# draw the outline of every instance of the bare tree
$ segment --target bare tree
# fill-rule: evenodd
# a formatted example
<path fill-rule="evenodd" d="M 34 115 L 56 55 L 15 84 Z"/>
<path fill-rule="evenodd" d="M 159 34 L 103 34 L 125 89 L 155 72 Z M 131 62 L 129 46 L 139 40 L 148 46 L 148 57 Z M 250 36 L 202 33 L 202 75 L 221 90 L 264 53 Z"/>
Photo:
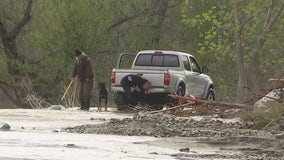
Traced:
<path fill-rule="evenodd" d="M 21 32 L 26 24 L 31 20 L 31 10 L 33 2 L 33 0 L 27 0 L 26 6 L 24 8 L 23 15 L 21 12 L 22 17 L 18 18 L 14 18 L 14 16 L 9 14 L 8 12 L 3 12 L 5 11 L 1 10 L 0 21 L 0 33 L 1 41 L 5 54 L 7 58 L 7 70 L 11 76 L 14 83 L 13 86 L 16 93 L 18 90 L 18 96 L 18 100 L 15 101 L 17 105 L 21 104 L 20 98 L 23 93 L 19 93 L 21 89 L 17 89 L 20 83 L 21 84 L 20 80 L 21 78 L 20 77 L 26 76 L 22 71 L 20 66 L 26 63 L 25 61 L 26 61 L 24 56 L 19 54 L 17 45 L 16 40 L 18 36 Z M 14 6 L 10 4 L 16 4 L 20 2 L 18 1 L 9 1 L 10 5 Z"/>
<path fill-rule="evenodd" d="M 257 72 L 258 68 L 258 53 L 259 52 L 254 52 L 250 58 L 249 67 L 245 67 L 245 53 L 243 47 L 243 41 L 242 37 L 244 36 L 244 28 L 255 16 L 259 14 L 267 11 L 267 16 L 260 33 L 257 39 L 257 51 L 261 49 L 267 39 L 266 40 L 267 35 L 271 32 L 272 27 L 275 25 L 282 13 L 284 7 L 284 3 L 275 3 L 279 1 L 272 1 L 271 5 L 266 6 L 254 14 L 242 21 L 241 10 L 240 2 L 236 0 L 233 4 L 234 19 L 236 30 L 235 28 L 236 49 L 237 61 L 237 65 L 239 76 L 238 86 L 237 91 L 237 102 L 244 102 L 248 100 L 247 89 L 248 88 L 251 90 L 257 90 L 259 85 L 256 80 L 259 73 Z M 277 10 L 273 13 L 270 13 L 272 9 Z"/>
<path fill-rule="evenodd" d="M 23 16 L 18 22 L 14 22 L 14 24 L 12 28 L 8 27 L 8 25 L 4 23 L 9 17 L 9 15 L 2 13 L 0 17 L 0 35 L 2 44 L 4 48 L 5 53 L 7 57 L 7 63 L 8 71 L 12 76 L 20 74 L 20 70 L 19 65 L 20 64 L 24 63 L 25 61 L 24 57 L 19 55 L 17 46 L 16 41 L 17 36 L 20 34 L 24 27 L 31 19 L 31 10 L 33 2 L 33 0 L 27 0 L 27 4 L 24 11 Z M 14 3 L 19 3 L 16 1 L 14 1 Z"/>

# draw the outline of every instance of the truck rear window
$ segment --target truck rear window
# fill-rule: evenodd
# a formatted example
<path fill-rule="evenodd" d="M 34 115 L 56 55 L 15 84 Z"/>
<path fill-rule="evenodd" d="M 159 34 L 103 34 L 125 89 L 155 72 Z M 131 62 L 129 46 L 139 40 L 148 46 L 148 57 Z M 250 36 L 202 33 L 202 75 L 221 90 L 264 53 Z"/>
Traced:
<path fill-rule="evenodd" d="M 137 66 L 151 66 L 168 67 L 179 67 L 180 64 L 179 63 L 178 57 L 177 55 L 163 54 L 139 54 L 137 58 L 135 64 Z"/>

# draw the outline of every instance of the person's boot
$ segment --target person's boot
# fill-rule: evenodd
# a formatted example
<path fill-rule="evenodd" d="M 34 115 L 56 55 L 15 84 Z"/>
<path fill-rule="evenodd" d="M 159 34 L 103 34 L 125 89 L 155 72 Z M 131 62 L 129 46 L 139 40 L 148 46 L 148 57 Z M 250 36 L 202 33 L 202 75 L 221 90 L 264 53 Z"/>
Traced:
<path fill-rule="evenodd" d="M 81 102 L 81 105 L 80 110 L 87 111 L 89 111 L 89 107 L 87 107 L 86 102 Z"/>

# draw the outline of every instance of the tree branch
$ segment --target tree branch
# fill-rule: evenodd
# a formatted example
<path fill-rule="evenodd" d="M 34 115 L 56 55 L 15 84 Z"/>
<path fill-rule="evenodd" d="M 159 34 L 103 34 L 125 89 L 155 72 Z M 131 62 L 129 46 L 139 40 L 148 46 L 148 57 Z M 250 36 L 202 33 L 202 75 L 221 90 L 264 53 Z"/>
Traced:
<path fill-rule="evenodd" d="M 1 15 L 0 18 L 0 32 L 1 38 L 6 35 L 7 31 L 5 28 L 5 27 L 1 18 Z"/>
<path fill-rule="evenodd" d="M 16 36 L 21 32 L 22 28 L 26 25 L 25 24 L 29 22 L 31 18 L 31 9 L 33 1 L 34 0 L 29 0 L 25 11 L 24 14 L 24 16 L 21 21 L 17 23 L 17 24 L 13 29 L 11 33 L 13 34 L 10 36 L 14 37 L 18 37 Z"/>
<path fill-rule="evenodd" d="M 256 13 L 247 18 L 243 23 L 242 21 L 242 24 L 240 26 L 240 31 L 242 32 L 245 25 L 250 21 L 256 16 L 263 12 L 267 9 L 273 6 L 276 2 L 277 1 L 275 1 L 270 4 L 271 5 L 266 6 L 260 10 Z"/>
<path fill-rule="evenodd" d="M 110 32 L 115 28 L 132 19 L 134 19 L 141 15 L 141 14 L 145 12 L 140 12 L 135 14 L 134 14 L 124 18 L 120 20 L 114 24 L 110 26 L 107 30 L 109 32 Z"/>
<path fill-rule="evenodd" d="M 272 18 L 268 23 L 264 29 L 263 32 L 263 34 L 265 34 L 270 31 L 270 30 L 275 23 L 277 18 L 279 17 L 282 12 L 284 7 L 284 3 L 281 3 L 280 7 L 279 8 L 275 14 Z"/>

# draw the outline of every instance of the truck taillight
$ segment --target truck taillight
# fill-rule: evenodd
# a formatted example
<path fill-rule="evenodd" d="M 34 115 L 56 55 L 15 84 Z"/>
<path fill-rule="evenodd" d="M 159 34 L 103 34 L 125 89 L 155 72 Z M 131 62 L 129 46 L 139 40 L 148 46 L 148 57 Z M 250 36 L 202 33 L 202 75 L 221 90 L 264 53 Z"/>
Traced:
<path fill-rule="evenodd" d="M 168 73 L 164 73 L 164 85 L 168 86 L 169 84 L 170 86 L 170 74 Z"/>
<path fill-rule="evenodd" d="M 114 84 L 115 82 L 115 78 L 116 74 L 117 73 L 113 72 L 111 74 L 111 83 Z"/>
<path fill-rule="evenodd" d="M 155 51 L 154 54 L 163 54 L 163 52 L 161 51 Z"/>

